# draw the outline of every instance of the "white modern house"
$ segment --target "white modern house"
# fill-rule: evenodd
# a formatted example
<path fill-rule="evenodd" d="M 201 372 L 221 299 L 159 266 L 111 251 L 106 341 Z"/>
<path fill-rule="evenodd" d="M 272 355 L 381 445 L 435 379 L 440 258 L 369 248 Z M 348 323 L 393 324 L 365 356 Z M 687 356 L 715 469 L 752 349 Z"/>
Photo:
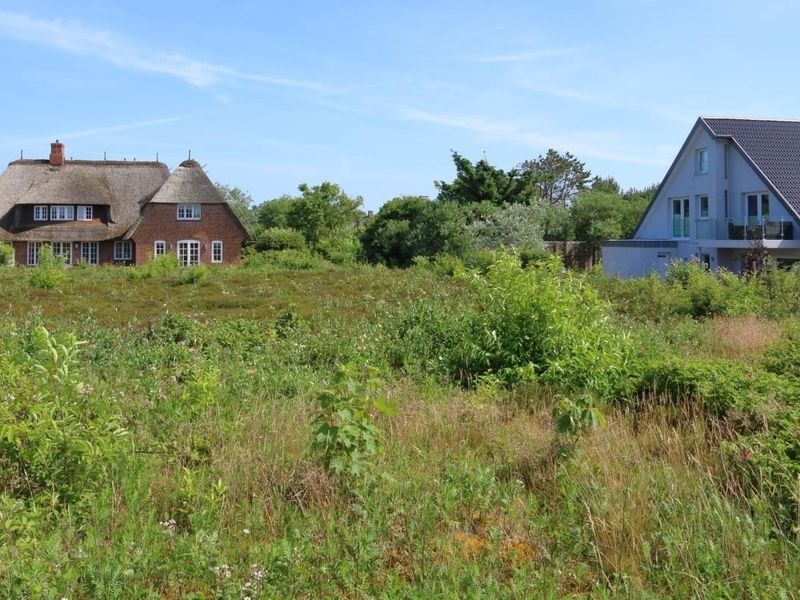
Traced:
<path fill-rule="evenodd" d="M 669 263 L 676 259 L 689 260 L 693 258 L 706 263 L 713 270 L 724 268 L 734 272 L 741 271 L 743 258 L 750 246 L 762 244 L 778 261 L 800 261 L 800 121 L 700 117 L 696 122 L 659 187 L 631 239 L 606 241 L 602 247 L 603 262 L 606 273 L 623 277 L 640 277 L 654 272 L 663 275 Z"/>

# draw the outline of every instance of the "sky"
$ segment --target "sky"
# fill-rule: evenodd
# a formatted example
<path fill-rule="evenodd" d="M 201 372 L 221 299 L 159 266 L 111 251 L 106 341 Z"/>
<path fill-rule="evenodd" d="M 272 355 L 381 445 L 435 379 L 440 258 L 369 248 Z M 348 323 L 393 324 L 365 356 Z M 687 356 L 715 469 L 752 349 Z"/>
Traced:
<path fill-rule="evenodd" d="M 3 0 L 0 4 L 0 161 L 47 157 L 51 140 L 63 140 L 68 158 L 161 160 L 174 168 L 191 153 L 204 166 L 212 180 L 248 191 L 257 203 L 297 191 L 297 184 L 334 181 L 372 210 L 400 195 L 436 195 L 434 181 L 454 178 L 451 151 L 507 169 L 552 149 L 575 154 L 594 175 L 614 176 L 624 188 L 641 187 L 660 181 L 698 115 L 800 119 L 800 78 L 796 76 L 800 39 L 796 32 L 800 2 L 606 0 L 561 2 L 460 0 L 241 2 L 202 1 L 132 2 Z"/>

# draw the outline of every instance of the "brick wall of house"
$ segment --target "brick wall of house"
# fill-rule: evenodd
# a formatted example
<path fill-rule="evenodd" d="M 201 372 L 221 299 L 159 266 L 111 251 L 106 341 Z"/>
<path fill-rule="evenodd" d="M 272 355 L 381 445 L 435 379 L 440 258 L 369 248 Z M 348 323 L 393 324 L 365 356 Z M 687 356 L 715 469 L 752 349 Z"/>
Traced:
<path fill-rule="evenodd" d="M 155 241 L 160 240 L 166 242 L 168 252 L 176 253 L 177 249 L 177 241 L 195 240 L 200 243 L 200 263 L 211 264 L 211 242 L 217 240 L 223 241 L 223 264 L 239 264 L 241 259 L 241 249 L 245 236 L 225 205 L 217 204 L 203 204 L 201 210 L 201 219 L 196 221 L 178 221 L 177 216 L 177 204 L 150 204 L 147 209 L 143 219 L 132 236 L 135 246 L 134 251 L 136 264 L 143 264 L 153 255 Z"/>

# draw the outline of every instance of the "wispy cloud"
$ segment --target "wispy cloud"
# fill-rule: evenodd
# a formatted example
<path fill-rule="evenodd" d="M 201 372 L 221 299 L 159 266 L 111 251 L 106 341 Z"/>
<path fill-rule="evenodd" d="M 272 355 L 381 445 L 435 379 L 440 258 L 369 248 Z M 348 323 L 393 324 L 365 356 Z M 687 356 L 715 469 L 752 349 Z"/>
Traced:
<path fill-rule="evenodd" d="M 36 19 L 25 15 L 0 11 L 0 35 L 39 45 L 57 49 L 70 54 L 91 57 L 128 70 L 165 75 L 178 79 L 192 86 L 203 88 L 228 80 L 247 81 L 320 93 L 331 93 L 336 91 L 334 87 L 314 81 L 276 77 L 264 74 L 243 72 L 230 67 L 198 60 L 178 54 L 152 51 L 133 41 L 113 32 L 88 27 L 78 21 L 57 19 L 53 20 Z"/>
<path fill-rule="evenodd" d="M 559 47 L 543 48 L 513 53 L 492 54 L 480 55 L 471 57 L 468 59 L 478 63 L 514 63 L 536 61 L 543 59 L 555 58 L 578 54 L 589 50 L 589 47 L 583 46 L 577 47 Z"/>
<path fill-rule="evenodd" d="M 55 137 L 61 139 L 74 139 L 100 136 L 111 133 L 133 130 L 171 123 L 183 120 L 189 118 L 188 116 L 176 116 L 172 117 L 159 118 L 108 126 L 64 132 L 58 132 L 53 135 L 49 135 L 16 140 L 6 141 L 0 142 L 0 147 L 23 147 L 33 145 L 43 145 L 51 140 Z"/>
<path fill-rule="evenodd" d="M 568 150 L 579 155 L 605 160 L 633 164 L 655 166 L 663 166 L 669 157 L 652 155 L 644 152 L 636 153 L 620 149 L 613 140 L 604 140 L 596 133 L 586 133 L 554 135 L 531 129 L 510 122 L 486 119 L 479 116 L 436 113 L 405 106 L 399 106 L 395 108 L 399 118 L 411 121 L 436 124 L 463 130 L 491 139 L 511 142 L 540 149 L 549 148 Z"/>

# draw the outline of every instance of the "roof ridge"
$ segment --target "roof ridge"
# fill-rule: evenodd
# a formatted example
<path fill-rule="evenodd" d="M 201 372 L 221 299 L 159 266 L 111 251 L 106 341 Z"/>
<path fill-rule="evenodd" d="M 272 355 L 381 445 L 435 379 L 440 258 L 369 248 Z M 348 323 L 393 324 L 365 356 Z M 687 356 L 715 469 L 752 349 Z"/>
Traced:
<path fill-rule="evenodd" d="M 65 160 L 62 166 L 75 165 L 86 165 L 99 166 L 103 165 L 112 166 L 169 166 L 160 161 L 132 161 L 110 160 L 98 160 L 76 159 L 74 160 Z M 45 165 L 49 164 L 49 159 L 16 159 L 8 163 L 9 166 L 14 165 Z"/>
<path fill-rule="evenodd" d="M 711 119 L 719 120 L 750 121 L 770 122 L 793 123 L 800 123 L 800 119 L 782 119 L 766 117 L 743 117 L 721 116 L 701 116 L 700 118 L 704 120 Z"/>

